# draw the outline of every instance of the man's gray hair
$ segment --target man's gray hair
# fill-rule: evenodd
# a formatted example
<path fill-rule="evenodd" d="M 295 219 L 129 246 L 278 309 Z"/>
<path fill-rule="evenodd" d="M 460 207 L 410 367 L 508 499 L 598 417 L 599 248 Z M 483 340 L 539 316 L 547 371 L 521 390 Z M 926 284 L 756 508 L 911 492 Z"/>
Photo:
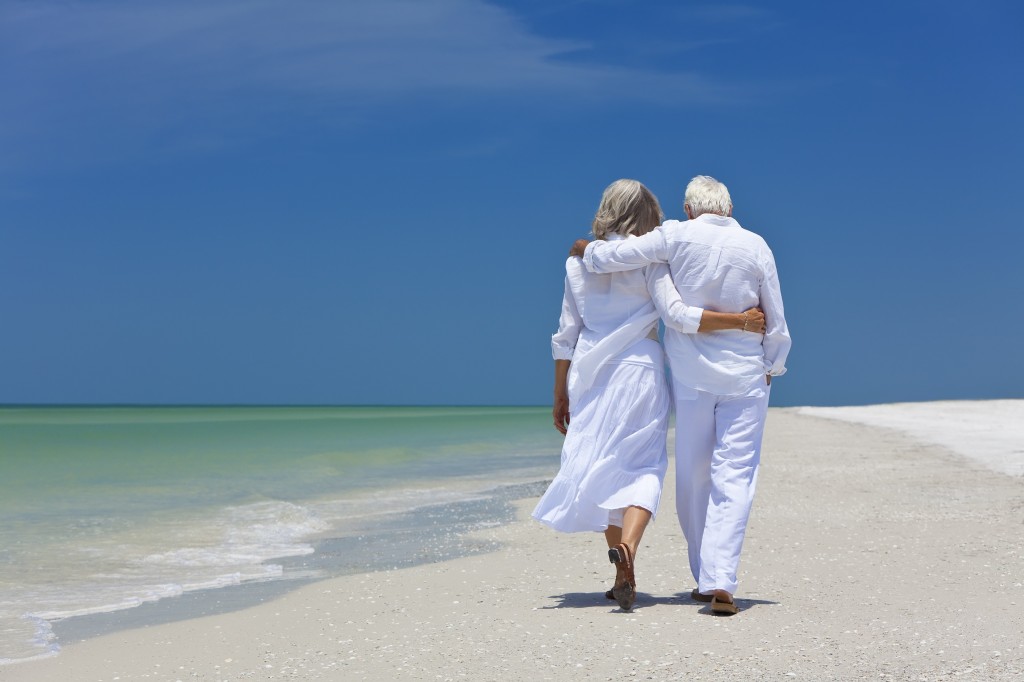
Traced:
<path fill-rule="evenodd" d="M 693 218 L 706 213 L 728 216 L 732 208 L 731 196 L 726 186 L 712 177 L 700 175 L 693 178 L 686 187 L 684 204 L 690 207 Z"/>
<path fill-rule="evenodd" d="M 606 239 L 607 235 L 613 233 L 624 235 L 640 235 L 648 233 L 662 222 L 663 216 L 658 200 L 641 182 L 629 179 L 620 179 L 609 185 L 604 191 L 601 202 L 592 225 L 592 232 L 596 239 Z"/>

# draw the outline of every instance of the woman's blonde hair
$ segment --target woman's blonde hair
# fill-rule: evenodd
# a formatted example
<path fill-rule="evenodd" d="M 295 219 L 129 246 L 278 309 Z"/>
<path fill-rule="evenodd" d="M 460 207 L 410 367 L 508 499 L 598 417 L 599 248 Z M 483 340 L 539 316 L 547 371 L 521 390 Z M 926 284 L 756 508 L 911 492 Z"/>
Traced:
<path fill-rule="evenodd" d="M 592 233 L 596 239 L 606 239 L 607 235 L 614 233 L 624 235 L 643 235 L 660 225 L 663 220 L 663 215 L 657 198 L 640 182 L 630 179 L 620 179 L 609 185 L 604 191 L 601 202 L 592 225 Z"/>

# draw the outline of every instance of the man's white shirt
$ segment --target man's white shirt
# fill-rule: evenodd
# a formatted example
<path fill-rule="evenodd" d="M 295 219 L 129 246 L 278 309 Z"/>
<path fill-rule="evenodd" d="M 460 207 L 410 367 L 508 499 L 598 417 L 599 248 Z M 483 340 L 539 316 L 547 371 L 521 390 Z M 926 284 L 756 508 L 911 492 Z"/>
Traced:
<path fill-rule="evenodd" d="M 785 318 L 780 287 L 773 254 L 762 237 L 743 228 L 732 218 L 706 213 L 693 220 L 683 222 L 670 220 L 644 236 L 613 242 L 596 241 L 588 245 L 583 259 L 587 270 L 598 274 L 636 269 L 651 263 L 668 263 L 672 281 L 686 307 L 738 314 L 756 305 L 764 310 L 767 332 L 763 335 L 735 330 L 695 333 L 694 327 L 666 324 L 665 343 L 675 382 L 690 388 L 720 395 L 736 395 L 747 391 L 766 374 L 777 376 L 783 374 L 791 340 Z"/>

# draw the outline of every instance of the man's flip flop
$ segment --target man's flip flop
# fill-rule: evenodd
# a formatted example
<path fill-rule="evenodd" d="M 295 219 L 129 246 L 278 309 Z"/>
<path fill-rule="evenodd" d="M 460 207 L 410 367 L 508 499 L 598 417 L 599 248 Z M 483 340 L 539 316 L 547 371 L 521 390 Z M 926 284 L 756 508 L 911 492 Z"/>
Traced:
<path fill-rule="evenodd" d="M 734 601 L 721 601 L 716 594 L 711 599 L 711 609 L 713 612 L 725 615 L 735 615 L 739 610 Z"/>
<path fill-rule="evenodd" d="M 705 595 L 699 592 L 697 588 L 694 588 L 690 594 L 690 598 L 694 601 L 704 603 L 710 603 L 713 599 L 713 595 Z"/>

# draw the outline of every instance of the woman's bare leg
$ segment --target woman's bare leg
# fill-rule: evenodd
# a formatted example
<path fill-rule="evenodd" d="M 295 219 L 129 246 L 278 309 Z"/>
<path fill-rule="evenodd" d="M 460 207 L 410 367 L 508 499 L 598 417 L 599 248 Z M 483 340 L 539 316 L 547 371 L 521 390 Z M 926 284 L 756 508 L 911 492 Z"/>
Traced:
<path fill-rule="evenodd" d="M 622 542 L 622 536 L 623 530 L 621 527 L 609 525 L 604 532 L 606 539 L 609 548 L 613 548 Z"/>
<path fill-rule="evenodd" d="M 644 532 L 652 516 L 651 512 L 641 507 L 635 506 L 629 506 L 624 513 L 623 525 L 621 532 L 621 542 L 628 546 L 633 556 L 635 557 Z"/>
<path fill-rule="evenodd" d="M 622 537 L 623 529 L 618 526 L 609 525 L 604 532 L 608 546 L 610 549 L 618 546 L 622 541 Z M 619 586 L 624 580 L 624 573 L 616 566 L 616 576 L 614 585 Z"/>
<path fill-rule="evenodd" d="M 616 583 L 610 594 L 616 600 L 623 611 L 630 611 L 636 600 L 636 585 L 634 571 L 635 564 L 633 560 L 644 531 L 652 515 L 648 510 L 635 506 L 626 507 L 624 512 L 621 533 L 621 541 L 617 547 L 609 551 L 609 556 L 616 565 L 617 569 Z M 609 545 L 613 538 L 608 535 Z"/>

